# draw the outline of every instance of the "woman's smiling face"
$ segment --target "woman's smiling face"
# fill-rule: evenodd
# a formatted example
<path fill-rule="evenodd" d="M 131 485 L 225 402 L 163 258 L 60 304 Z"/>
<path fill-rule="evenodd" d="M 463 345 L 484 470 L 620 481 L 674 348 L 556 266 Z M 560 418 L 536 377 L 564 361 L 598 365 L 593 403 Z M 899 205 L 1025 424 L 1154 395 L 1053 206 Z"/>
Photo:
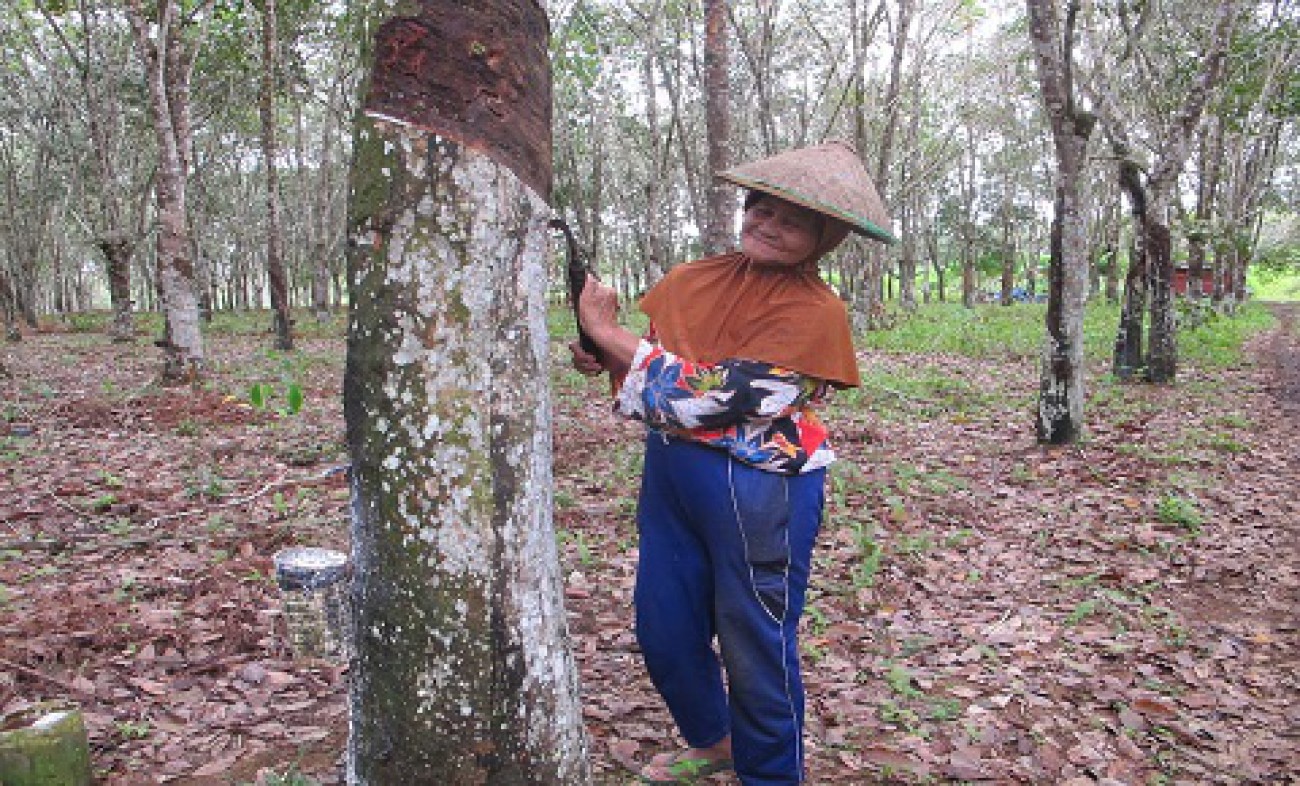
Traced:
<path fill-rule="evenodd" d="M 742 252 L 755 262 L 772 265 L 795 266 L 809 259 L 818 247 L 825 219 L 816 212 L 773 196 L 763 194 L 743 215 L 740 236 Z"/>

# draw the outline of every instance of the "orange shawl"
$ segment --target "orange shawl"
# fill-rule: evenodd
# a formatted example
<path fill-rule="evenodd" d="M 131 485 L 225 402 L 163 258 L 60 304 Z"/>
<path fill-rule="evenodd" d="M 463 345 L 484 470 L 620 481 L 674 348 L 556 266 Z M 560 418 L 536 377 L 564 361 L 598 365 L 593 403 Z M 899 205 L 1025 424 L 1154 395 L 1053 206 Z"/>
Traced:
<path fill-rule="evenodd" d="M 826 381 L 839 388 L 857 387 L 860 381 L 846 307 L 839 297 L 819 276 L 815 261 L 790 268 L 755 264 L 739 251 L 689 262 L 674 268 L 644 296 L 639 306 L 650 317 L 656 337 L 666 349 L 688 360 L 712 364 L 728 358 L 765 361 Z"/>

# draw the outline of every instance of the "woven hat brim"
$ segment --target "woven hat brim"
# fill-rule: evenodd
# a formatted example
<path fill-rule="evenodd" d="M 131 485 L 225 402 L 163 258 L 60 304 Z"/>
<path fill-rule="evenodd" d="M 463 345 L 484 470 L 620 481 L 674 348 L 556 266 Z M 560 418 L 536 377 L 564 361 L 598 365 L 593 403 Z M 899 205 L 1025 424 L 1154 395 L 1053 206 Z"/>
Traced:
<path fill-rule="evenodd" d="M 778 185 L 753 176 L 742 175 L 730 170 L 716 176 L 740 186 L 771 194 L 778 197 L 845 222 L 856 232 L 871 238 L 891 245 L 899 242 L 897 237 L 868 218 L 813 198 L 786 185 Z"/>

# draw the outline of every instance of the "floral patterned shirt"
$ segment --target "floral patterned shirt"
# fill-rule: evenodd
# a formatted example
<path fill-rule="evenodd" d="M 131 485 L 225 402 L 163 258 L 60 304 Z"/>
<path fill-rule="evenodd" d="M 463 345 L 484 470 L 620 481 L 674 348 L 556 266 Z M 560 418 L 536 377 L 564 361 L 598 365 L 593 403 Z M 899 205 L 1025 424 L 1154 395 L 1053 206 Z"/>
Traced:
<path fill-rule="evenodd" d="M 829 386 L 819 380 L 765 362 L 729 359 L 711 365 L 684 360 L 652 341 L 642 339 L 617 397 L 616 411 L 646 423 L 651 429 L 725 450 L 740 461 L 766 471 L 794 475 L 825 467 L 835 459 L 827 441 L 827 430 L 810 406 L 824 398 Z"/>

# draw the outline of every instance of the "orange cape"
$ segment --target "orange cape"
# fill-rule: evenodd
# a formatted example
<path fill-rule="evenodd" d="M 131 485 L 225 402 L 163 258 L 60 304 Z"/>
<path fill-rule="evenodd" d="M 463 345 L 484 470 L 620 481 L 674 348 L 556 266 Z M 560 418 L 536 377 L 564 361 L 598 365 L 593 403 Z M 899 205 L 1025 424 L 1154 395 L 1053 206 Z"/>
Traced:
<path fill-rule="evenodd" d="M 641 299 L 640 308 L 650 317 L 657 340 L 668 350 L 688 360 L 712 364 L 728 358 L 764 361 L 826 381 L 839 388 L 858 387 L 860 380 L 846 307 L 840 297 L 819 277 L 815 263 L 791 268 L 756 264 L 741 253 L 735 252 L 689 262 L 674 268 Z"/>

